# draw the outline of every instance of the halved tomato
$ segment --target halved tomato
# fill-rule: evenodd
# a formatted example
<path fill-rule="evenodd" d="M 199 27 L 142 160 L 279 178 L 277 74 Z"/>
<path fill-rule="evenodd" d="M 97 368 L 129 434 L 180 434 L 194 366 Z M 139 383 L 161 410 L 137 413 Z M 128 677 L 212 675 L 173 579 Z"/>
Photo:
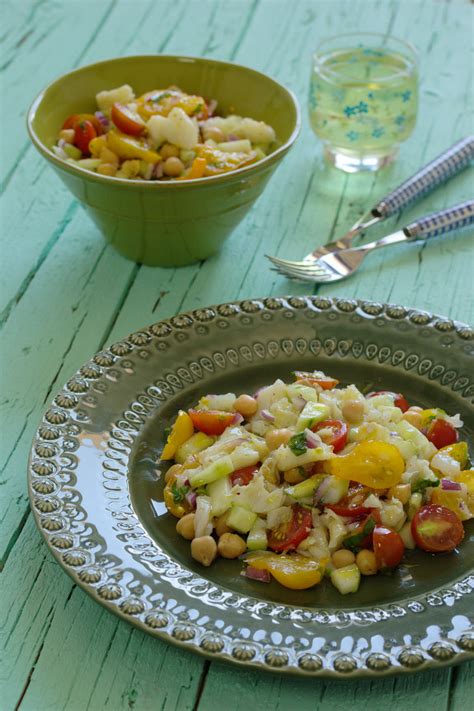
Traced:
<path fill-rule="evenodd" d="M 400 408 L 404 412 L 409 409 L 409 403 L 403 395 L 399 393 L 395 393 L 391 391 L 375 391 L 377 392 L 372 392 L 367 395 L 368 398 L 370 398 L 381 395 L 388 395 L 392 397 L 394 402 L 394 406 Z"/>
<path fill-rule="evenodd" d="M 319 423 L 318 423 L 312 427 L 312 431 L 317 432 L 321 430 L 331 430 L 328 432 L 321 434 L 321 438 L 325 444 L 332 446 L 334 453 L 341 451 L 346 445 L 348 434 L 348 430 L 347 426 L 343 421 L 337 420 L 325 420 Z"/>
<path fill-rule="evenodd" d="M 462 523 L 456 514 L 445 506 L 429 504 L 422 507 L 417 511 L 412 521 L 411 530 L 417 546 L 426 551 L 431 552 L 448 552 L 453 550 L 462 540 L 464 536 L 464 529 Z"/>
<path fill-rule="evenodd" d="M 258 470 L 260 466 L 252 465 L 247 467 L 244 467 L 233 472 L 230 476 L 232 486 L 237 485 L 241 486 L 245 486 L 249 484 Z"/>
<path fill-rule="evenodd" d="M 319 385 L 322 389 L 327 390 L 333 389 L 335 387 L 339 384 L 339 380 L 323 375 L 316 375 L 312 373 L 304 371 L 295 371 L 294 374 L 297 382 L 306 385 Z"/>
<path fill-rule="evenodd" d="M 378 526 L 374 529 L 372 538 L 373 544 L 373 548 L 377 562 L 378 568 L 390 568 L 398 566 L 403 556 L 405 548 L 402 538 L 398 533 L 384 526 Z"/>
<path fill-rule="evenodd" d="M 337 504 L 326 504 L 324 507 L 331 510 L 335 513 L 340 516 L 350 518 L 355 521 L 365 518 L 371 514 L 373 510 L 373 508 L 355 505 L 355 506 Z"/>
<path fill-rule="evenodd" d="M 188 412 L 193 424 L 196 429 L 209 435 L 219 435 L 223 433 L 225 429 L 233 423 L 235 418 L 235 413 L 231 413 L 223 411 L 213 410 L 198 410 L 190 409 Z"/>
<path fill-rule="evenodd" d="M 268 547 L 277 552 L 284 552 L 295 549 L 308 535 L 312 527 L 312 515 L 311 510 L 297 504 L 292 507 L 292 516 L 290 520 L 271 530 L 268 537 Z"/>
<path fill-rule="evenodd" d="M 84 113 L 79 114 L 74 114 L 68 117 L 64 123 L 62 129 L 75 129 L 77 124 L 78 124 L 82 121 L 89 121 L 95 129 L 97 135 L 102 135 L 104 132 L 104 128 L 98 118 L 94 114 Z"/>
<path fill-rule="evenodd" d="M 127 106 L 117 103 L 112 106 L 111 115 L 111 119 L 117 128 L 124 133 L 131 135 L 137 136 L 142 134 L 146 128 L 146 124 L 138 114 L 127 107 Z"/>
<path fill-rule="evenodd" d="M 425 432 L 426 437 L 430 441 L 439 449 L 455 443 L 458 441 L 459 437 L 457 430 L 447 421 L 441 418 L 434 419 Z"/>
<path fill-rule="evenodd" d="M 75 125 L 74 132 L 75 132 L 74 143 L 82 152 L 84 154 L 89 154 L 89 144 L 93 139 L 97 137 L 97 133 L 92 123 L 88 120 L 83 120 Z"/>

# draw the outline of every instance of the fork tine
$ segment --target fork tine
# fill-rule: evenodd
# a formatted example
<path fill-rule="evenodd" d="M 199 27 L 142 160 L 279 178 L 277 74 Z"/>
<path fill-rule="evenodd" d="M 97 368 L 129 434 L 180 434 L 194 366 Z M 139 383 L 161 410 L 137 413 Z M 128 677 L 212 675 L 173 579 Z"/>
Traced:
<path fill-rule="evenodd" d="M 311 263 L 294 262 L 286 260 L 279 259 L 279 258 L 266 255 L 269 260 L 274 264 L 284 270 L 290 269 L 304 272 L 306 271 L 314 275 L 321 273 L 321 274 L 325 274 L 328 270 L 317 262 Z"/>
<path fill-rule="evenodd" d="M 332 279 L 333 280 L 337 280 L 332 277 L 334 276 L 328 271 L 319 271 L 315 273 L 301 272 L 295 269 L 287 268 L 276 266 L 273 270 L 289 278 L 313 282 L 320 282 L 322 283 Z"/>
<path fill-rule="evenodd" d="M 319 263 L 312 266 L 312 269 L 304 269 L 297 267 L 290 266 L 271 260 L 274 265 L 280 272 L 294 275 L 302 278 L 306 277 L 317 278 L 328 278 L 333 276 L 332 271 Z"/>
<path fill-rule="evenodd" d="M 309 269 L 314 269 L 318 264 L 317 259 L 313 262 L 295 261 L 287 260 L 276 257 L 275 256 L 265 255 L 269 260 L 276 264 L 280 265 L 285 268 L 289 267 Z"/>

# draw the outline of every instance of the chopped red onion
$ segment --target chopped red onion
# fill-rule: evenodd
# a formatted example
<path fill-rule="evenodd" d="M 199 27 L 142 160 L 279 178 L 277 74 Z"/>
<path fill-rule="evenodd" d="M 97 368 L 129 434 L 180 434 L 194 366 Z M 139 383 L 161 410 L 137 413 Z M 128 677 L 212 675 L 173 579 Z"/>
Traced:
<path fill-rule="evenodd" d="M 266 389 L 265 387 L 261 387 L 254 392 L 253 397 L 256 399 L 262 391 Z"/>
<path fill-rule="evenodd" d="M 269 422 L 273 422 L 276 420 L 275 419 L 274 415 L 267 410 L 265 409 L 264 408 L 261 412 L 261 415 L 263 419 Z"/>
<path fill-rule="evenodd" d="M 310 430 L 306 429 L 305 431 L 306 441 L 306 446 L 310 449 L 314 449 L 320 446 L 321 444 L 321 438 L 315 433 L 314 433 Z"/>
<path fill-rule="evenodd" d="M 323 496 L 330 485 L 331 481 L 329 477 L 325 477 L 320 484 L 316 490 L 314 496 L 314 502 L 317 503 Z"/>
<path fill-rule="evenodd" d="M 442 479 L 441 482 L 441 489 L 448 491 L 461 491 L 462 489 L 461 484 L 447 479 Z"/>
<path fill-rule="evenodd" d="M 218 104 L 217 100 L 213 99 L 212 98 L 209 102 L 207 107 L 208 111 L 208 117 L 212 117 L 216 109 Z"/>
<path fill-rule="evenodd" d="M 240 140 L 238 136 L 232 133 L 227 136 L 228 141 L 235 141 Z"/>
<path fill-rule="evenodd" d="M 156 179 L 160 179 L 163 175 L 163 163 L 164 162 L 160 161 L 155 166 L 153 170 L 152 177 Z"/>
<path fill-rule="evenodd" d="M 255 580 L 262 582 L 269 583 L 271 578 L 269 571 L 259 569 L 250 565 L 245 568 L 243 572 L 244 576 L 250 579 Z"/>
<path fill-rule="evenodd" d="M 232 424 L 237 425 L 241 424 L 244 420 L 244 418 L 240 413 L 236 412 L 233 417 L 233 421 Z"/>
<path fill-rule="evenodd" d="M 110 122 L 102 111 L 96 111 L 95 114 L 96 118 L 99 120 L 102 125 L 106 130 L 109 128 Z"/>
<path fill-rule="evenodd" d="M 194 491 L 190 491 L 185 495 L 185 499 L 192 510 L 196 509 L 196 500 L 197 496 L 195 492 Z"/>

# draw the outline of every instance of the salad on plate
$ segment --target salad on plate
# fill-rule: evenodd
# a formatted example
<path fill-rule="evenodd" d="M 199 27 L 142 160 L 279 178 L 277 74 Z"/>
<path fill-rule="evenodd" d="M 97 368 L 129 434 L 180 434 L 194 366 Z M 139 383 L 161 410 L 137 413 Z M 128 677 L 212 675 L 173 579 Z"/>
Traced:
<path fill-rule="evenodd" d="M 294 383 L 278 380 L 253 394 L 207 394 L 190 410 L 178 412 L 160 459 L 174 462 L 165 473 L 164 499 L 169 512 L 177 518 L 176 531 L 190 542 L 192 558 L 208 567 L 219 557 L 241 560 L 243 576 L 266 583 L 273 578 L 285 587 L 297 590 L 311 588 L 327 576 L 341 594 L 357 592 L 362 577 L 397 568 L 408 551 L 417 547 L 430 554 L 451 553 L 464 538 L 464 522 L 474 517 L 474 470 L 469 467 L 468 445 L 458 437 L 462 422 L 458 414 L 450 415 L 437 406 L 427 409 L 411 405 L 403 395 L 385 390 L 364 394 L 353 384 L 339 388 L 339 381 L 320 372 L 294 372 Z"/>
<path fill-rule="evenodd" d="M 196 95 L 190 95 L 175 86 L 149 91 L 138 97 L 128 84 L 113 89 L 99 92 L 96 97 L 97 112 L 73 114 L 65 119 L 52 150 L 56 156 L 70 163 L 102 175 L 118 178 L 153 181 L 190 180 L 214 176 L 233 171 L 259 161 L 271 152 L 276 140 L 275 129 L 261 121 L 233 114 L 224 117 L 216 115 L 217 101 Z"/>

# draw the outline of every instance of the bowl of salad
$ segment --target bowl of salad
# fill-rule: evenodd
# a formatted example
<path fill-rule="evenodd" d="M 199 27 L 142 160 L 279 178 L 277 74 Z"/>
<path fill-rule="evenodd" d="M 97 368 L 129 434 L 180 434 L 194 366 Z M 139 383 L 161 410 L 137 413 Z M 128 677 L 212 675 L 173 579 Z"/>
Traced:
<path fill-rule="evenodd" d="M 28 130 L 33 143 L 84 207 L 104 236 L 123 256 L 140 263 L 155 266 L 179 266 L 204 259 L 214 254 L 247 213 L 262 191 L 277 166 L 297 138 L 300 124 L 299 107 L 292 93 L 270 77 L 244 66 L 209 59 L 171 56 L 137 56 L 113 59 L 84 67 L 62 76 L 42 91 L 32 104 L 28 116 Z"/>

